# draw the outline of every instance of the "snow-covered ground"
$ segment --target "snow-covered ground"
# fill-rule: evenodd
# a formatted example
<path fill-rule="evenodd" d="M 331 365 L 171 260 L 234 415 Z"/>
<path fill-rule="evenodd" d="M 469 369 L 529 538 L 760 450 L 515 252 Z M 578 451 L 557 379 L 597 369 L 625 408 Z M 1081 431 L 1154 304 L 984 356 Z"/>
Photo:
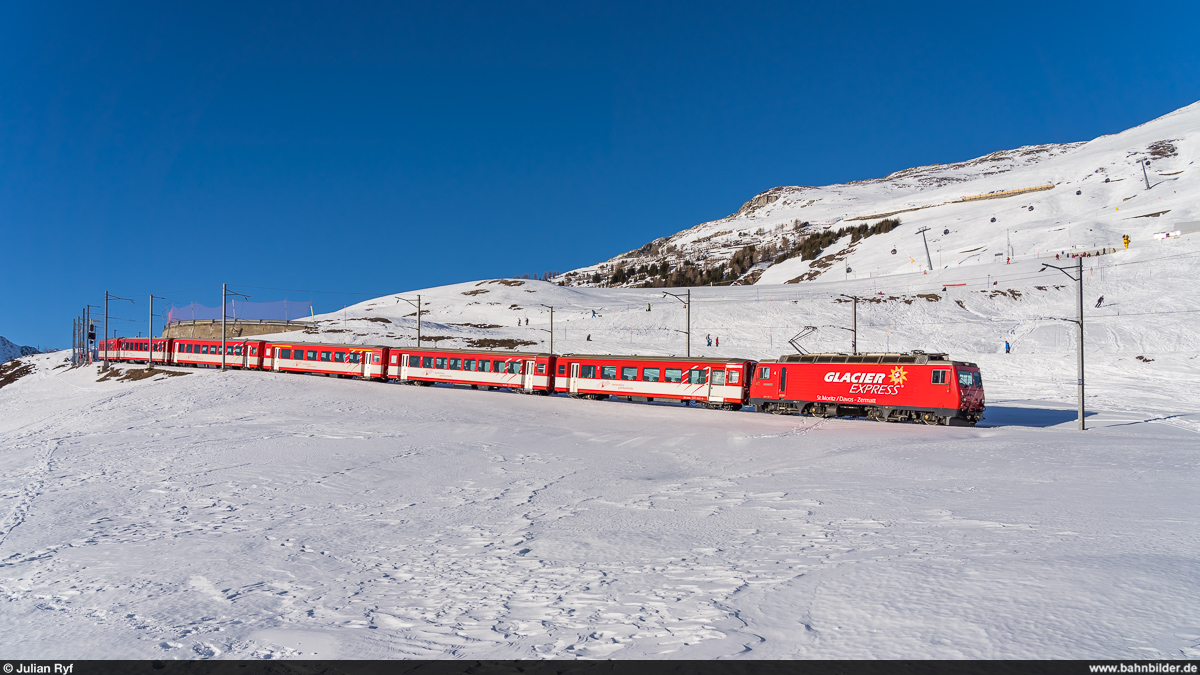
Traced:
<path fill-rule="evenodd" d="M 1200 499 L 1200 351 L 1195 327 L 1200 305 L 1190 287 L 1200 250 L 1185 239 L 1143 245 L 1086 262 L 1089 432 L 1075 432 L 1074 326 L 1075 288 L 1065 276 L 1030 261 L 843 282 L 693 290 L 693 353 L 771 357 L 789 351 L 785 340 L 807 324 L 821 327 L 805 348 L 849 350 L 850 307 L 842 292 L 880 301 L 859 303 L 860 350 L 941 350 L 981 364 L 989 397 L 986 422 L 974 429 L 790 417 L 262 373 L 191 370 L 183 377 L 99 381 L 95 367 L 67 369 L 63 353 L 26 357 L 38 370 L 0 390 L 0 591 L 5 599 L 0 644 L 9 658 L 66 657 L 853 658 L 1200 658 L 1200 535 L 1193 516 Z M 510 280 L 475 282 L 419 291 L 427 305 L 422 334 L 450 347 L 475 339 L 526 340 L 546 350 L 551 305 L 555 305 L 555 352 L 683 353 L 682 303 L 646 290 L 570 288 Z M 416 320 L 408 303 L 386 296 L 323 317 L 309 340 L 412 345 Z M 721 348 L 706 346 L 705 333 L 721 336 Z"/>

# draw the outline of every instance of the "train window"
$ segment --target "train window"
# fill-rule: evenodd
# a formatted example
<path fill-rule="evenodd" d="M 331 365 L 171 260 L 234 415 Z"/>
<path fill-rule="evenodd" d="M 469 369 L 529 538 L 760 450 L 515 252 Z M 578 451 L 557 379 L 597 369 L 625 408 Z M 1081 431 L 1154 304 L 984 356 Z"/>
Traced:
<path fill-rule="evenodd" d="M 430 369 L 433 368 L 434 360 L 433 362 L 433 357 L 422 357 L 421 367 Z"/>
<path fill-rule="evenodd" d="M 664 381 L 671 383 L 678 383 L 682 382 L 682 369 L 676 368 L 667 368 L 665 371 L 665 376 Z"/>
<path fill-rule="evenodd" d="M 689 384 L 704 384 L 707 379 L 705 371 L 700 369 L 693 369 L 689 371 Z"/>
<path fill-rule="evenodd" d="M 268 346 L 265 350 L 264 354 L 267 358 L 272 356 L 272 348 Z"/>
<path fill-rule="evenodd" d="M 408 367 L 420 367 L 420 356 L 408 356 Z"/>
<path fill-rule="evenodd" d="M 446 369 L 446 357 L 435 357 L 434 361 L 436 369 Z"/>
<path fill-rule="evenodd" d="M 537 374 L 545 374 L 546 372 L 546 364 L 537 364 L 537 366 L 536 370 Z"/>
<path fill-rule="evenodd" d="M 397 365 L 398 359 L 398 355 L 392 353 L 391 358 L 391 365 Z M 353 353 L 350 354 L 353 355 Z"/>
<path fill-rule="evenodd" d="M 347 356 L 347 362 L 352 364 L 356 364 L 360 363 L 360 353 L 350 352 Z"/>
<path fill-rule="evenodd" d="M 493 372 L 500 373 L 505 373 L 505 362 L 500 360 L 494 360 L 493 363 Z"/>
<path fill-rule="evenodd" d="M 509 362 L 509 374 L 522 374 L 522 362 L 518 361 Z"/>
<path fill-rule="evenodd" d="M 959 371 L 958 374 L 959 385 L 965 387 L 970 387 L 974 385 L 973 373 L 966 371 Z"/>
<path fill-rule="evenodd" d="M 558 365 L 557 374 L 560 375 L 565 375 L 566 368 L 566 364 L 560 364 Z"/>
<path fill-rule="evenodd" d="M 201 345 L 200 348 L 200 353 L 207 355 L 209 353 L 208 350 L 208 345 Z"/>
<path fill-rule="evenodd" d="M 306 356 L 306 360 L 313 361 L 317 361 L 317 351 L 313 350 L 307 350 Z"/>
<path fill-rule="evenodd" d="M 492 368 L 491 367 L 492 365 L 490 361 L 483 359 L 479 359 L 478 370 L 481 372 L 491 372 Z"/>
<path fill-rule="evenodd" d="M 331 361 L 331 351 L 320 351 L 320 361 L 327 362 Z"/>
<path fill-rule="evenodd" d="M 235 347 L 235 355 L 238 356 L 242 356 L 242 345 L 241 347 L 240 345 Z"/>
<path fill-rule="evenodd" d="M 770 371 L 770 367 L 766 366 L 761 366 L 759 369 L 758 379 L 770 379 L 771 374 Z"/>
<path fill-rule="evenodd" d="M 580 377 L 584 378 L 593 379 L 596 377 L 596 366 L 592 365 L 582 365 Z"/>
<path fill-rule="evenodd" d="M 256 356 L 257 354 L 257 347 L 251 347 L 250 350 L 250 355 L 252 356 Z"/>
<path fill-rule="evenodd" d="M 733 370 L 728 371 L 728 384 L 732 385 L 734 384 L 738 384 L 739 380 L 739 371 Z"/>
<path fill-rule="evenodd" d="M 371 363 L 375 364 L 379 364 L 381 361 L 381 355 L 377 353 L 373 354 L 371 354 Z"/>
<path fill-rule="evenodd" d="M 644 368 L 642 380 L 650 382 L 656 382 L 660 380 L 660 368 Z"/>
<path fill-rule="evenodd" d="M 977 372 L 972 372 L 974 386 L 979 387 L 983 386 L 981 375 L 981 373 Z"/>
<path fill-rule="evenodd" d="M 932 384 L 948 384 L 947 376 L 949 371 L 940 369 L 934 369 L 932 372 Z"/>
<path fill-rule="evenodd" d="M 345 363 L 345 353 L 340 351 L 334 353 L 334 362 L 339 363 Z"/>
<path fill-rule="evenodd" d="M 628 380 L 632 381 L 637 380 L 637 367 L 622 367 L 621 374 L 621 380 Z"/>
<path fill-rule="evenodd" d="M 284 349 L 280 348 L 278 356 L 282 359 L 292 359 L 292 349 Z"/>
<path fill-rule="evenodd" d="M 611 380 L 616 379 L 617 375 L 617 366 L 601 366 L 601 379 L 607 379 Z"/>
<path fill-rule="evenodd" d="M 448 368 L 451 370 L 461 370 L 461 363 L 460 359 L 456 358 L 450 358 L 448 362 Z"/>
<path fill-rule="evenodd" d="M 462 369 L 465 371 L 475 371 L 475 359 L 463 359 L 462 364 Z"/>
<path fill-rule="evenodd" d="M 184 349 L 185 353 L 192 353 L 193 351 L 193 345 L 191 344 L 185 344 Z"/>
<path fill-rule="evenodd" d="M 725 372 L 720 370 L 712 372 L 712 385 L 718 385 L 723 386 L 725 383 Z"/>

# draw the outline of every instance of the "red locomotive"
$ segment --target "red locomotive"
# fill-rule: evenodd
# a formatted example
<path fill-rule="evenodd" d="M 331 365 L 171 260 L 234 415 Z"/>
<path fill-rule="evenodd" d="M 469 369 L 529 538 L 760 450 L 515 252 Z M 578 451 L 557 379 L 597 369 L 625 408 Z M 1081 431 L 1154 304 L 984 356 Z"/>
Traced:
<path fill-rule="evenodd" d="M 750 391 L 750 402 L 761 410 L 779 414 L 787 412 L 828 417 L 839 416 L 866 417 L 881 421 L 921 420 L 927 424 L 974 424 L 982 417 L 985 403 L 981 373 L 975 364 L 948 360 L 947 354 L 914 352 L 910 354 L 884 353 L 852 355 L 838 354 L 813 354 L 784 356 L 778 360 L 758 363 Z"/>

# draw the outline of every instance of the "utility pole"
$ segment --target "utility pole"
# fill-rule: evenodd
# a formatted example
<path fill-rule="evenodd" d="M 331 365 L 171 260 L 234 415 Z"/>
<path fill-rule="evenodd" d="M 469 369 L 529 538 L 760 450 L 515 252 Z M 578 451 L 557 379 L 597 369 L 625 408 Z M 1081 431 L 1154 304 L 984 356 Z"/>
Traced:
<path fill-rule="evenodd" d="M 73 317 L 72 340 L 72 352 L 71 361 L 73 365 L 78 365 L 78 354 L 77 356 L 79 342 L 78 337 L 78 319 Z"/>
<path fill-rule="evenodd" d="M 926 237 L 924 233 L 930 230 L 928 227 L 923 227 L 918 231 L 922 236 L 923 240 L 927 257 L 927 262 L 928 268 L 931 272 L 933 269 L 931 258 L 929 252 L 928 245 Z"/>
<path fill-rule="evenodd" d="M 859 299 L 857 296 L 851 296 L 843 294 L 839 294 L 843 297 L 852 299 L 853 303 L 852 318 L 852 355 L 857 355 L 857 303 Z"/>
<path fill-rule="evenodd" d="M 417 311 L 417 347 L 420 348 L 421 344 L 421 316 L 422 312 L 421 301 L 421 295 L 417 294 L 417 299 L 415 303 L 411 300 L 406 298 L 398 298 L 398 301 L 402 300 L 416 307 Z"/>
<path fill-rule="evenodd" d="M 664 292 L 664 297 L 671 296 L 685 304 L 685 331 L 675 331 L 685 333 L 687 341 L 686 346 L 686 356 L 690 358 L 690 287 L 686 292 L 686 300 L 679 294 Z"/>
<path fill-rule="evenodd" d="M 96 342 L 96 330 L 90 316 L 90 309 L 94 308 L 99 309 L 99 307 L 88 304 L 85 308 L 87 320 L 87 327 L 88 351 L 87 360 L 88 364 L 92 363 L 91 343 Z"/>
<path fill-rule="evenodd" d="M 109 367 L 108 358 L 109 347 L 108 340 L 109 330 L 108 325 L 109 311 L 108 306 L 110 300 L 117 300 L 128 301 L 135 304 L 132 299 L 123 298 L 111 295 L 108 291 L 105 291 L 105 299 L 104 310 L 105 316 L 104 320 L 105 338 L 105 356 L 103 360 L 103 370 L 107 371 Z"/>
<path fill-rule="evenodd" d="M 223 371 L 226 369 L 226 338 L 227 336 L 226 325 L 227 294 L 230 294 L 248 299 L 250 296 L 234 292 L 227 291 L 227 284 L 222 283 L 222 320 L 221 357 L 221 363 L 220 370 Z"/>
<path fill-rule="evenodd" d="M 161 297 L 150 294 L 149 299 L 149 321 L 148 334 L 150 341 L 150 350 L 147 365 L 147 370 L 152 369 L 153 365 L 154 337 L 153 324 L 154 313 L 153 315 L 153 301 L 157 296 L 160 299 L 166 299 Z M 164 363 L 166 359 L 165 348 L 165 341 L 164 344 Z"/>
<path fill-rule="evenodd" d="M 1148 175 L 1146 167 L 1150 164 L 1150 160 L 1146 160 L 1143 162 L 1139 162 L 1142 166 L 1146 187 L 1147 190 L 1150 190 L 1150 185 L 1148 179 Z"/>
<path fill-rule="evenodd" d="M 553 323 L 554 307 L 549 305 L 542 304 L 541 306 L 549 308 L 550 312 L 550 327 L 549 331 L 550 335 L 549 342 L 549 351 L 552 355 L 554 353 L 553 340 L 554 333 L 553 332 Z"/>
<path fill-rule="evenodd" d="M 1077 320 L 1063 319 L 1077 323 L 1079 329 L 1077 362 L 1078 376 L 1077 382 L 1078 392 L 1078 427 L 1080 431 L 1086 431 L 1085 415 L 1084 341 L 1083 288 L 1083 258 L 1079 255 L 1075 269 L 1075 276 L 1071 275 L 1067 268 L 1043 263 L 1043 269 L 1050 268 L 1057 269 L 1077 283 L 1078 290 L 1077 307 L 1078 316 Z"/>

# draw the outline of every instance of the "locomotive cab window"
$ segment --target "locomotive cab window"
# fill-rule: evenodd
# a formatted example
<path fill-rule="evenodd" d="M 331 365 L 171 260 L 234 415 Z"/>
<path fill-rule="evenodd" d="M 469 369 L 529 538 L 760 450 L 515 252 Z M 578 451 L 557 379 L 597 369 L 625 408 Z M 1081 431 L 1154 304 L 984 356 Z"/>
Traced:
<path fill-rule="evenodd" d="M 660 379 L 660 368 L 643 368 L 643 381 L 654 382 L 658 382 Z"/>
<path fill-rule="evenodd" d="M 672 383 L 681 383 L 683 378 L 683 371 L 679 368 L 667 368 L 665 371 L 665 382 Z"/>
<path fill-rule="evenodd" d="M 770 367 L 766 366 L 759 367 L 758 378 L 761 379 L 770 379 L 770 375 L 771 371 Z"/>
<path fill-rule="evenodd" d="M 969 371 L 958 371 L 959 386 L 964 387 L 968 387 L 975 386 L 975 374 Z"/>
<path fill-rule="evenodd" d="M 932 372 L 932 384 L 948 384 L 948 370 L 934 369 Z"/>

